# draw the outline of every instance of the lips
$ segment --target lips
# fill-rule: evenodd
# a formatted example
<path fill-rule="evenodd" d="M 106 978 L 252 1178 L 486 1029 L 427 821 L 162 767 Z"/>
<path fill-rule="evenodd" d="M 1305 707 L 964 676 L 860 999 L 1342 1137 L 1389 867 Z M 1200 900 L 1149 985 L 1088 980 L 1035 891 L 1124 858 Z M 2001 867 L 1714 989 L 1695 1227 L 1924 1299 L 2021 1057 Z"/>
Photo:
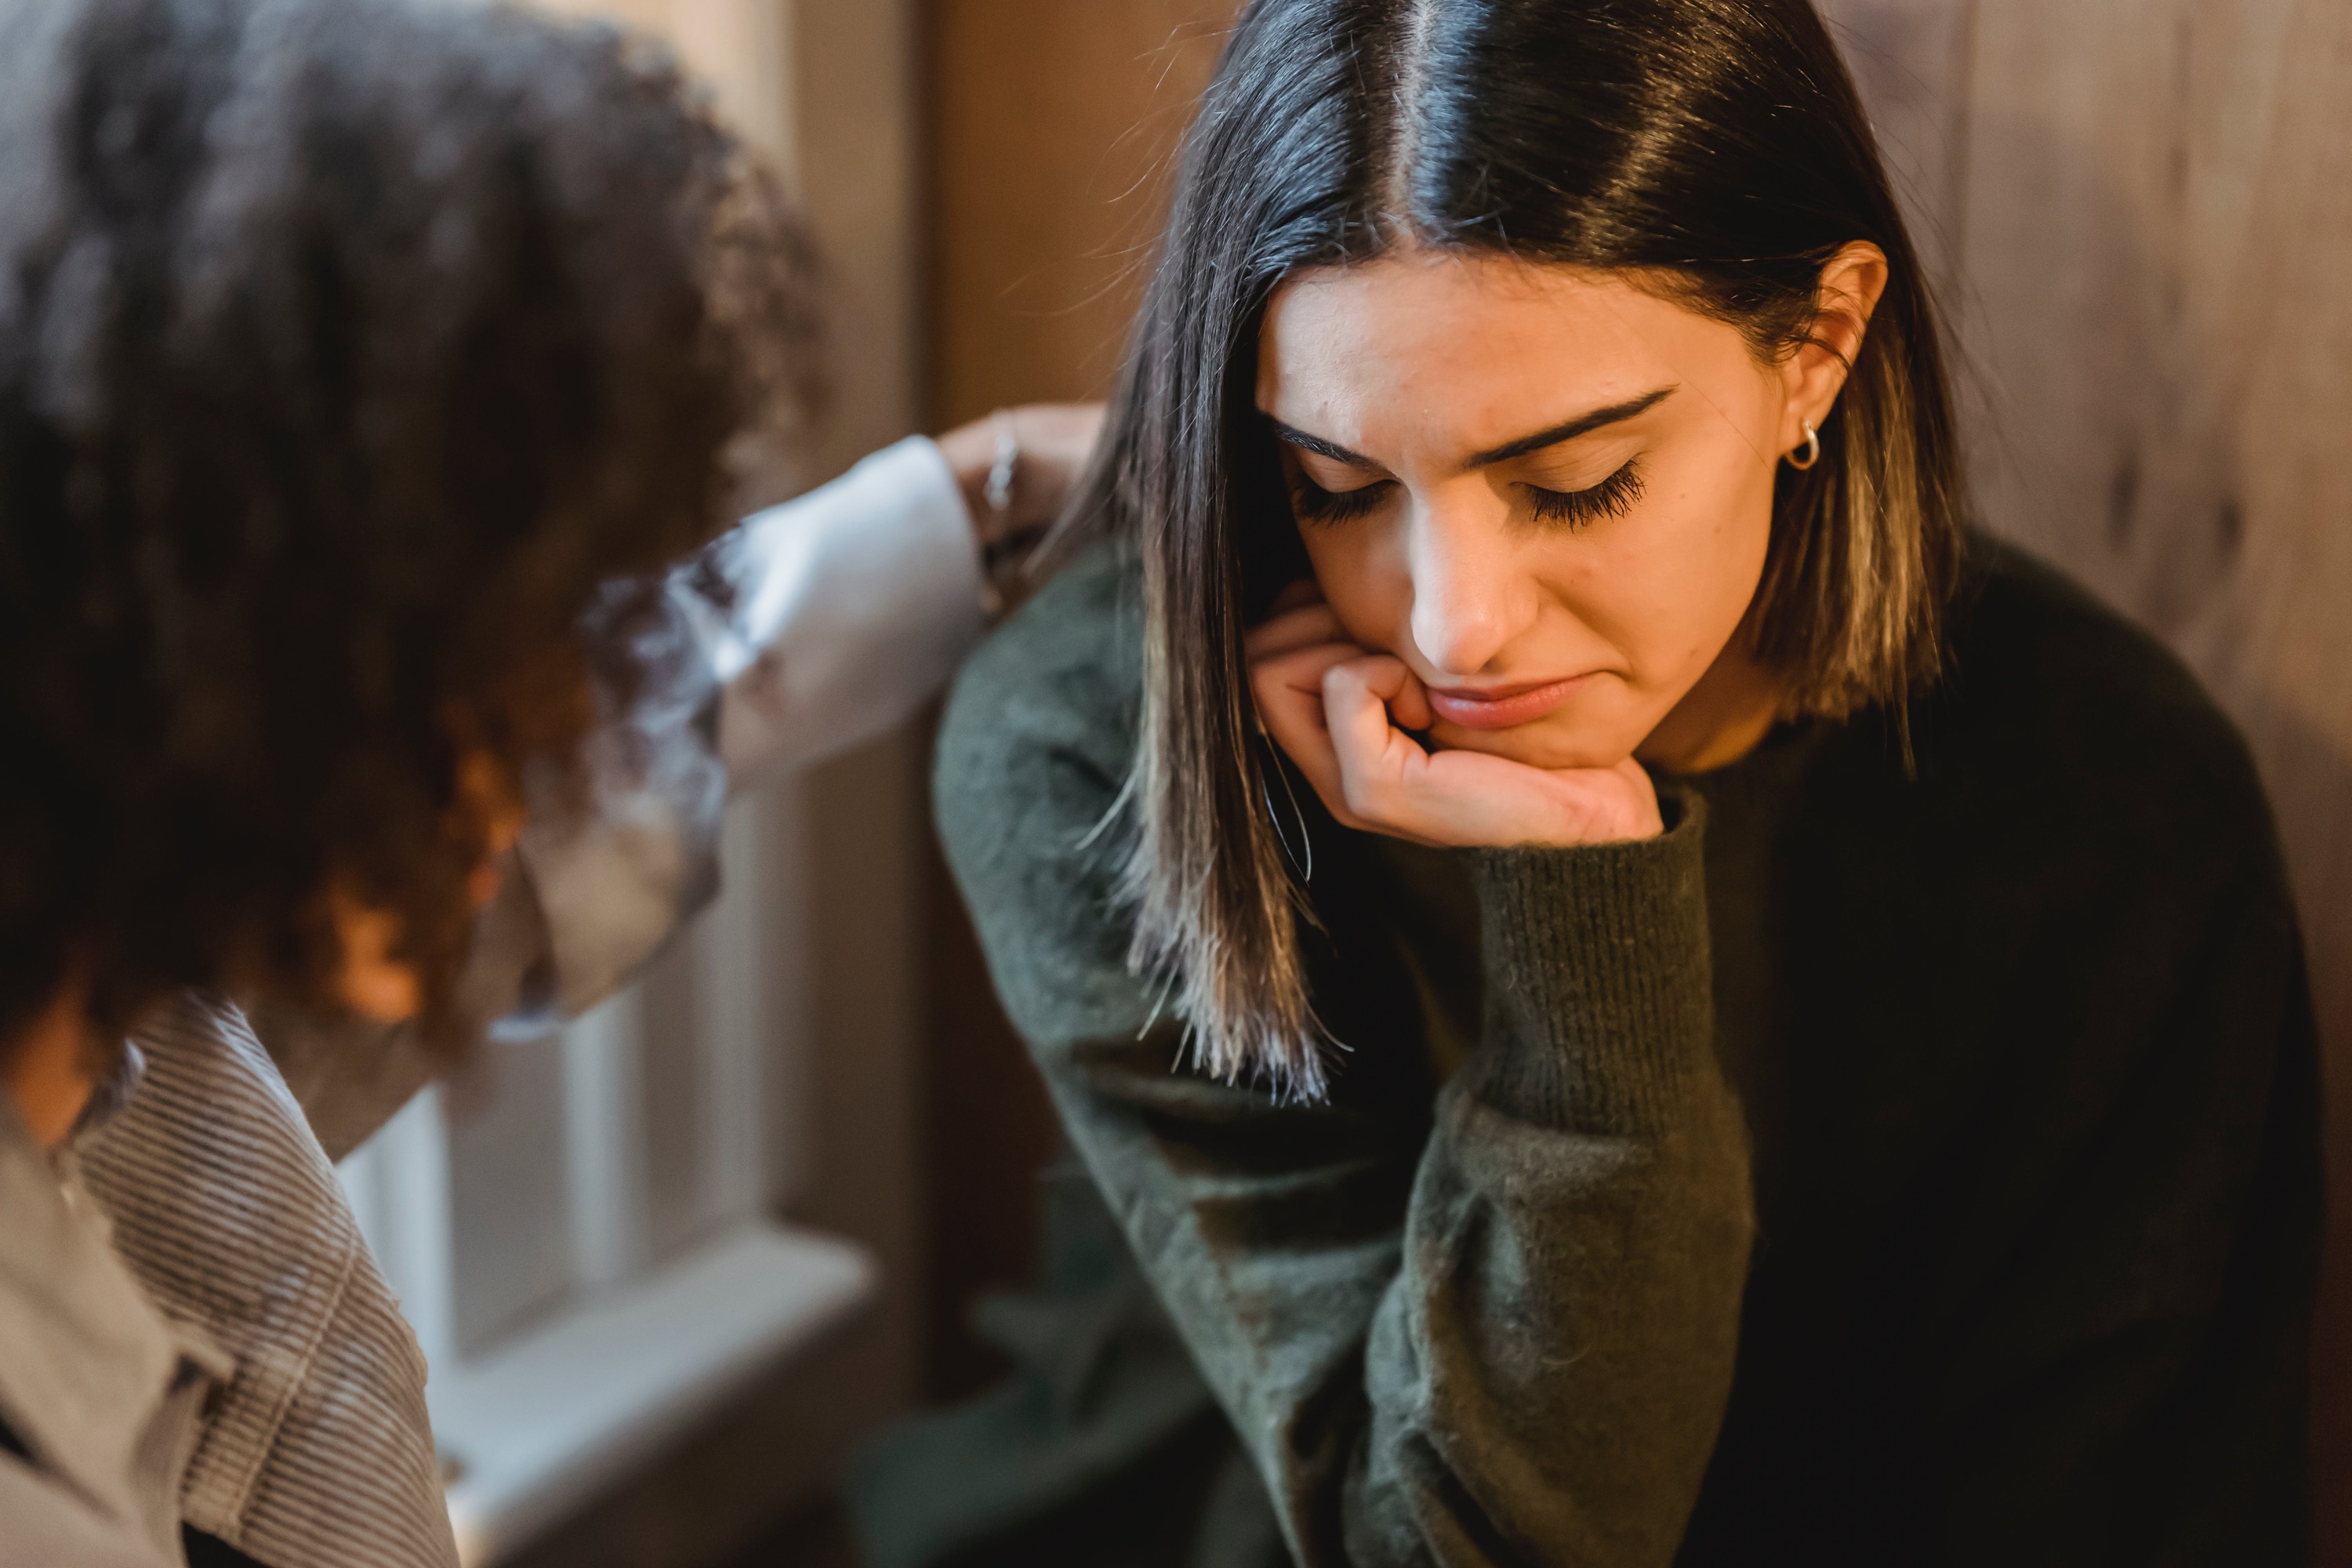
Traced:
<path fill-rule="evenodd" d="M 1430 704 L 1438 716 L 1465 728 L 1487 730 L 1509 728 L 1541 718 L 1561 706 L 1590 679 L 1584 675 L 1537 685 L 1479 689 L 1429 689 Z"/>

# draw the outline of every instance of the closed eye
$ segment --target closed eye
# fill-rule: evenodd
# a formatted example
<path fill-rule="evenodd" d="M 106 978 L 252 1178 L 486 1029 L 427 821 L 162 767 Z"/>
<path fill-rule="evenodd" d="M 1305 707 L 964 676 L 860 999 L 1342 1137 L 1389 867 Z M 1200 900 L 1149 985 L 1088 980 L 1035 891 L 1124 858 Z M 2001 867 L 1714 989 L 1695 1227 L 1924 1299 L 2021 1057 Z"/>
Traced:
<path fill-rule="evenodd" d="M 1529 494 L 1533 514 L 1539 522 L 1562 524 L 1572 530 L 1582 529 L 1601 519 L 1625 516 L 1643 494 L 1643 487 L 1634 462 L 1630 461 L 1597 484 L 1582 489 L 1563 491 L 1530 485 L 1524 487 Z"/>
<path fill-rule="evenodd" d="M 1294 510 L 1299 521 L 1324 523 L 1338 523 L 1362 517 L 1374 510 L 1393 486 L 1394 480 L 1383 480 L 1341 491 L 1328 490 L 1300 472 L 1297 477 L 1290 491 Z"/>

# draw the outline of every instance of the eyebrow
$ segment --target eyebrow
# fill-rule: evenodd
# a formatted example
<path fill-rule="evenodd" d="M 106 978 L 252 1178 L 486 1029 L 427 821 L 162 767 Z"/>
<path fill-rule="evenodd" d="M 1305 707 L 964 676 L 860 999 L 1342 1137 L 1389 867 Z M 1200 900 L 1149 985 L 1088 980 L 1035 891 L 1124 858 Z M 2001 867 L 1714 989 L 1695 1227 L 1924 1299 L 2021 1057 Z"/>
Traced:
<path fill-rule="evenodd" d="M 1464 467 L 1476 468 L 1511 460 L 1634 417 L 1669 398 L 1678 388 L 1670 385 L 1594 411 L 1473 455 Z M 1289 445 L 1355 467 L 1378 468 L 1382 465 L 1335 443 L 1293 427 L 1267 415 L 1268 426 L 1276 438 Z"/>

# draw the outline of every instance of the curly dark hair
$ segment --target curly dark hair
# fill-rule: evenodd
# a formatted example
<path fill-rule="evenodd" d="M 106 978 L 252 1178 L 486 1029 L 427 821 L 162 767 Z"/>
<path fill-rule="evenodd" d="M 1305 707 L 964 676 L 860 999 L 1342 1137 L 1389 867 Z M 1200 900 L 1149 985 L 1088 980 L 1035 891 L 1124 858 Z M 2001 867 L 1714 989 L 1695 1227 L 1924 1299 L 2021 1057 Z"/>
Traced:
<path fill-rule="evenodd" d="M 121 1028 L 172 988 L 218 985 L 321 1003 L 341 959 L 325 900 L 330 888 L 395 916 L 431 997 L 444 994 L 461 958 L 488 827 L 459 777 L 488 761 L 509 787 L 534 759 L 565 754 L 590 723 L 592 678 L 625 685 L 626 669 L 594 670 L 577 624 L 602 584 L 661 568 L 704 542 L 729 514 L 742 437 L 785 427 L 810 407 L 815 327 L 810 248 L 778 197 L 664 55 L 613 28 L 559 25 L 510 11 L 374 0 L 17 0 L 0 18 L 0 1041 L 71 984 L 88 985 L 93 1020 Z"/>

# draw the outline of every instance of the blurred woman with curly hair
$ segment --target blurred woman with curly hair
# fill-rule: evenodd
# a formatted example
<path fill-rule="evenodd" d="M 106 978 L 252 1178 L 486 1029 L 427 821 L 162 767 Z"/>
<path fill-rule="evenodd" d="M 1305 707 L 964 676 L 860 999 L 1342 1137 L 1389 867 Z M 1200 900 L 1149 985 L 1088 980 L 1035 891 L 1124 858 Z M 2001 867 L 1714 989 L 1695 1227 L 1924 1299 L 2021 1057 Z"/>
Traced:
<path fill-rule="evenodd" d="M 816 397 L 811 247 L 776 195 L 667 60 L 613 30 L 376 0 L 26 0 L 0 11 L 0 1525 L 9 1562 L 150 1564 L 196 1559 L 315 1564 L 454 1563 L 424 1416 L 421 1361 L 339 1199 L 329 1163 L 534 976 L 558 1006 L 608 986 L 709 889 L 708 840 L 731 764 L 850 741 L 900 716 L 942 677 L 982 621 L 970 497 L 999 455 L 989 438 L 904 443 L 824 491 L 711 541 Z M 321 1148 L 230 994 L 301 1016 L 413 1023 L 370 1044 L 281 1052 L 308 1104 L 340 1103 Z M 980 510 L 1006 526 L 1047 509 L 1087 416 L 1029 411 L 1016 494 Z M 853 670 L 862 679 L 855 716 L 833 690 Z"/>

